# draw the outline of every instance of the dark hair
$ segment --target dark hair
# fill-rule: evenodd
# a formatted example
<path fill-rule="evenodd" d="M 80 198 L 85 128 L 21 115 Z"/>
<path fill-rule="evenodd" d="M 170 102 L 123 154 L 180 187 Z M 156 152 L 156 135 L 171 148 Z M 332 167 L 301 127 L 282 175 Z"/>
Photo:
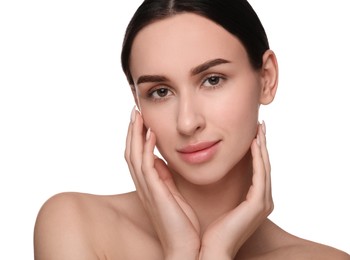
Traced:
<path fill-rule="evenodd" d="M 264 29 L 257 15 L 249 3 L 245 0 L 145 0 L 136 11 L 129 24 L 126 30 L 121 56 L 122 67 L 125 74 L 130 85 L 134 85 L 130 70 L 130 55 L 133 42 L 138 32 L 146 26 L 155 21 L 167 18 L 180 13 L 188 12 L 197 14 L 207 18 L 220 25 L 239 39 L 244 46 L 248 54 L 251 64 L 254 69 L 259 69 L 262 65 L 262 57 L 265 51 L 269 49 L 269 43 Z"/>

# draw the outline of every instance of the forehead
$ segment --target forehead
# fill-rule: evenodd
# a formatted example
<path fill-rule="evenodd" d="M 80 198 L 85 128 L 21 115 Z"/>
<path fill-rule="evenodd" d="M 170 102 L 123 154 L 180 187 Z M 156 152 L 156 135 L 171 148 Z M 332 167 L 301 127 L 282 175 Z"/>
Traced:
<path fill-rule="evenodd" d="M 190 13 L 183 13 L 152 23 L 141 30 L 135 38 L 132 48 L 130 58 L 130 67 L 133 78 L 142 74 L 155 73 L 160 73 L 168 71 L 175 71 L 180 69 L 189 71 L 192 67 L 211 59 L 221 58 L 229 60 L 233 62 L 238 61 L 242 63 L 248 62 L 247 54 L 243 46 L 237 38 L 224 29 L 224 28 L 208 19 L 198 15 Z"/>

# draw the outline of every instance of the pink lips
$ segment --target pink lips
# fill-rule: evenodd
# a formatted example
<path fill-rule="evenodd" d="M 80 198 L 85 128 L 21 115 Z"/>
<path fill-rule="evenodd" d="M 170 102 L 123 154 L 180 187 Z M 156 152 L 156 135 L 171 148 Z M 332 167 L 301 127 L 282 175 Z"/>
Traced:
<path fill-rule="evenodd" d="M 203 163 L 212 159 L 216 152 L 218 148 L 220 141 L 211 141 L 207 142 L 201 142 L 196 144 L 192 144 L 182 148 L 178 150 L 180 157 L 186 162 L 194 164 Z"/>

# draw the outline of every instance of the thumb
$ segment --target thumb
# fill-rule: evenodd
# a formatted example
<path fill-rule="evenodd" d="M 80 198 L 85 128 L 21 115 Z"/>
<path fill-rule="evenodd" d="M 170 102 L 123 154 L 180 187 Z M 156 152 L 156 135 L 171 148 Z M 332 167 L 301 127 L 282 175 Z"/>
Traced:
<path fill-rule="evenodd" d="M 170 191 L 170 192 L 174 194 L 178 194 L 179 193 L 175 184 L 171 173 L 168 167 L 165 162 L 161 159 L 157 157 L 156 157 L 154 161 L 154 167 L 158 173 L 159 177 L 166 185 Z"/>

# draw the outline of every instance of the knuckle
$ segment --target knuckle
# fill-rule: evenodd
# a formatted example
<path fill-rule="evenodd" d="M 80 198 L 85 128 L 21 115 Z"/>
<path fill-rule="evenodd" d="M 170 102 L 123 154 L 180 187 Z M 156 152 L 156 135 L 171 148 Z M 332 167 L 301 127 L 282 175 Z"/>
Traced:
<path fill-rule="evenodd" d="M 124 154 L 124 158 L 128 163 L 129 161 L 129 151 L 127 150 L 125 150 Z"/>
<path fill-rule="evenodd" d="M 256 200 L 255 201 L 253 205 L 252 203 L 252 205 L 257 212 L 264 212 L 265 208 L 265 205 L 263 200 L 258 199 Z"/>
<path fill-rule="evenodd" d="M 268 216 L 271 212 L 272 214 L 273 208 L 274 210 L 274 205 L 273 201 L 269 200 L 268 201 L 264 200 L 260 200 L 259 203 L 256 204 L 256 210 L 258 210 L 262 214 Z"/>
<path fill-rule="evenodd" d="M 274 204 L 272 200 L 271 202 L 270 199 L 265 205 L 265 210 L 264 210 L 266 215 L 267 215 L 271 214 L 274 208 Z"/>

